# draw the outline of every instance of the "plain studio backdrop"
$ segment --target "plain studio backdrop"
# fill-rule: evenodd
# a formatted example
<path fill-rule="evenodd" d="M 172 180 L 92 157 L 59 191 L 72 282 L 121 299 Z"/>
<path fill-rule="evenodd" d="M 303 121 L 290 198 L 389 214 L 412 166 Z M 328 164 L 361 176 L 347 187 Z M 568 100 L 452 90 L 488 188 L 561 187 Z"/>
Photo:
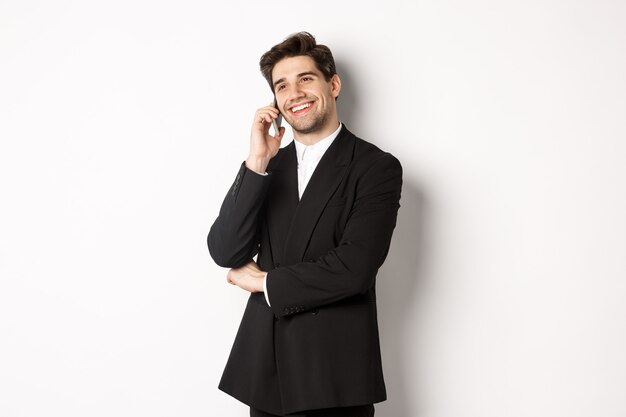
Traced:
<path fill-rule="evenodd" d="M 333 50 L 344 86 L 339 102 L 340 119 L 357 135 L 398 156 L 404 168 L 402 205 L 389 256 L 377 279 L 379 318 L 388 401 L 375 406 L 379 417 L 623 417 L 626 413 L 626 53 L 626 3 L 619 1 L 320 1 L 306 4 L 292 1 L 0 1 L 0 416 L 92 416 L 248 416 L 247 407 L 216 389 L 247 299 L 247 293 L 226 283 L 226 271 L 211 262 L 205 237 L 247 151 L 253 112 L 273 99 L 257 65 L 261 54 L 293 32 L 307 30 Z"/>

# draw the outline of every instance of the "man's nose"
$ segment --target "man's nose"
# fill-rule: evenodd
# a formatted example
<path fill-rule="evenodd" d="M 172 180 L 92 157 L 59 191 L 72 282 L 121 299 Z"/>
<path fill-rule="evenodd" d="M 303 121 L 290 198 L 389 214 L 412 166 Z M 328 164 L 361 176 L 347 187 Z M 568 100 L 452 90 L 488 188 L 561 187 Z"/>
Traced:
<path fill-rule="evenodd" d="M 295 103 L 296 100 L 301 99 L 301 98 L 306 96 L 305 92 L 296 85 L 296 86 L 291 89 L 290 94 L 289 101 L 293 103 Z"/>

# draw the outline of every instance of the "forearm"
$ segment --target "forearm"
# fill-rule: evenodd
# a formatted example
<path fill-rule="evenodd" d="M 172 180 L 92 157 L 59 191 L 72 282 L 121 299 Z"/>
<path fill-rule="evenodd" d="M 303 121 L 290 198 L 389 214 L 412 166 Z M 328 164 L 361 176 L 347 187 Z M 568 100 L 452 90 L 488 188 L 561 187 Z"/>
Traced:
<path fill-rule="evenodd" d="M 211 227 L 207 239 L 208 248 L 212 257 L 217 264 L 223 267 L 235 268 L 241 266 L 250 261 L 257 252 L 258 244 L 258 219 L 270 180 L 269 176 L 262 176 L 246 168 L 245 164 L 242 164 L 235 180 L 228 192 L 221 206 L 219 215 Z"/>
<path fill-rule="evenodd" d="M 401 167 L 395 158 L 379 162 L 378 166 L 362 181 L 363 186 L 360 190 L 351 210 L 350 215 L 338 245 L 316 259 L 307 259 L 303 262 L 279 267 L 268 272 L 266 285 L 270 296 L 272 309 L 277 317 L 287 315 L 286 311 L 295 305 L 297 310 L 305 310 L 336 302 L 343 299 L 367 292 L 374 285 L 377 272 L 387 256 L 398 212 L 401 188 Z"/>
<path fill-rule="evenodd" d="M 380 220 L 374 230 L 368 228 L 358 240 L 344 239 L 339 245 L 320 258 L 274 269 L 268 272 L 266 286 L 272 301 L 272 306 L 277 316 L 283 316 L 286 307 L 301 306 L 306 310 L 332 303 L 360 294 L 364 293 L 374 286 L 376 276 L 387 255 L 395 222 L 397 209 L 390 207 L 385 221 Z"/>

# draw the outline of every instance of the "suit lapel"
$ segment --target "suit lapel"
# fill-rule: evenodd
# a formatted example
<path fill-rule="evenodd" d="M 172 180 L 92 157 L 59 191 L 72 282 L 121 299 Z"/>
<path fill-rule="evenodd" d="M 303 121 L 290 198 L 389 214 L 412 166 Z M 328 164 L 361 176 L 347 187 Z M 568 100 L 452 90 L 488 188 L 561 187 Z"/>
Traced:
<path fill-rule="evenodd" d="M 300 262 L 303 258 L 315 226 L 328 201 L 338 187 L 347 171 L 352 158 L 355 140 L 353 135 L 343 126 L 341 131 L 321 159 L 312 176 L 299 203 L 296 207 L 286 239 L 284 251 L 283 262 L 289 264 Z M 294 177 L 290 181 L 295 183 L 295 191 L 297 199 L 297 160 L 293 170 L 293 174 L 287 177 Z M 294 144 L 293 155 L 295 161 L 295 146 Z"/>

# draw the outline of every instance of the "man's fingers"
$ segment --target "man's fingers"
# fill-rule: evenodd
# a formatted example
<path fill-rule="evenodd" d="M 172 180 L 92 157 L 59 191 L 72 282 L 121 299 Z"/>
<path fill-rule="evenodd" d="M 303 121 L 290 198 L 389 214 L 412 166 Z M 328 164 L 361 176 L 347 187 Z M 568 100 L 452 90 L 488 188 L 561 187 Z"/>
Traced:
<path fill-rule="evenodd" d="M 233 279 L 234 277 L 234 270 L 232 269 L 230 269 L 227 274 L 226 278 L 228 283 L 233 284 L 231 285 L 236 285 L 236 284 Z"/>
<path fill-rule="evenodd" d="M 279 112 L 279 110 L 275 107 L 272 105 L 270 106 L 268 106 L 261 109 L 265 111 L 266 111 L 276 116 L 278 116 Z"/>
<path fill-rule="evenodd" d="M 227 282 L 250 292 L 262 291 L 258 279 L 260 278 L 259 273 L 262 272 L 258 267 L 254 261 L 252 261 L 240 267 L 230 269 L 227 274 Z"/>
<path fill-rule="evenodd" d="M 279 114 L 279 112 L 276 108 L 272 107 L 263 107 L 265 108 L 258 109 L 255 116 L 257 122 L 258 121 L 263 119 L 269 122 L 273 119 L 277 118 Z"/>
<path fill-rule="evenodd" d="M 278 116 L 277 114 L 269 113 L 264 113 L 263 115 L 266 122 L 267 122 L 271 123 L 272 121 L 273 120 L 277 118 Z"/>

